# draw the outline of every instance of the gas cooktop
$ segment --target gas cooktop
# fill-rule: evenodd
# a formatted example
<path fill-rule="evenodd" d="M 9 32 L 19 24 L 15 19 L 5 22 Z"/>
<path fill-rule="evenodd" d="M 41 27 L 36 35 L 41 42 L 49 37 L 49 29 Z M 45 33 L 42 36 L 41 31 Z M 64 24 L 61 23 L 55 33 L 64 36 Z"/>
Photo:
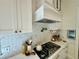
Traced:
<path fill-rule="evenodd" d="M 48 42 L 42 45 L 42 50 L 41 51 L 37 51 L 35 46 L 34 50 L 40 58 L 41 59 L 46 59 L 56 52 L 60 47 L 60 46 L 56 44 L 51 42 Z"/>

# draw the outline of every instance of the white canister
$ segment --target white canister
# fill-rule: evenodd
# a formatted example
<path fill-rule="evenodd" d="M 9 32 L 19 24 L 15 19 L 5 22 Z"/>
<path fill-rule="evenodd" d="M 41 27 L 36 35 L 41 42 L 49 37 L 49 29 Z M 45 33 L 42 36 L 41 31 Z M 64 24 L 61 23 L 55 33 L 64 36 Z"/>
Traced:
<path fill-rule="evenodd" d="M 36 48 L 37 51 L 41 51 L 42 50 L 42 46 L 41 45 L 37 45 Z"/>

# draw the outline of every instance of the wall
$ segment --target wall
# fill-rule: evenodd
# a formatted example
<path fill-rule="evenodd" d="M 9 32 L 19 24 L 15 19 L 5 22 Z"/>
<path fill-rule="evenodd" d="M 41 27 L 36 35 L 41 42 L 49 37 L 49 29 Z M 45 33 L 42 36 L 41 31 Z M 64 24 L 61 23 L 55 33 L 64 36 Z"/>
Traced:
<path fill-rule="evenodd" d="M 64 38 L 64 39 L 68 41 L 68 59 L 75 59 L 75 44 L 76 38 L 75 40 L 67 38 L 67 30 L 71 29 L 76 30 L 76 0 L 62 0 L 62 8 L 63 16 L 63 20 L 62 31 L 62 35 Z"/>
<path fill-rule="evenodd" d="M 62 6 L 63 18 L 63 22 L 62 29 L 65 30 L 72 29 L 76 29 L 76 15 L 75 11 L 76 13 L 75 8 L 76 10 L 75 0 L 62 0 Z M 67 35 L 63 35 L 65 36 Z M 65 38 L 66 38 L 67 37 L 65 37 Z"/>

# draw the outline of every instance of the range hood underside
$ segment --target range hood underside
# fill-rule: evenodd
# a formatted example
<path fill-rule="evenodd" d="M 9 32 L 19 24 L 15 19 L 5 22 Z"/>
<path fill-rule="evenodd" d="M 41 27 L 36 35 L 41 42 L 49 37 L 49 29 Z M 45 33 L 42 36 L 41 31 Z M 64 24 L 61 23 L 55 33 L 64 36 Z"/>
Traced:
<path fill-rule="evenodd" d="M 36 22 L 45 23 L 55 23 L 60 21 L 56 21 L 47 19 L 43 18 L 45 19 L 42 19 Z"/>

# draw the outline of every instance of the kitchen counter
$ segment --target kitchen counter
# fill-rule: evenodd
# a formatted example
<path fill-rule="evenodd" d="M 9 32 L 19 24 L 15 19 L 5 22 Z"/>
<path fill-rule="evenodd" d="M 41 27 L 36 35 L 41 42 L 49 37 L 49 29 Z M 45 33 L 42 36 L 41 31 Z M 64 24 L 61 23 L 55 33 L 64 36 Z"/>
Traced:
<path fill-rule="evenodd" d="M 38 54 L 27 56 L 25 56 L 25 55 L 21 53 L 13 57 L 9 58 L 10 59 L 41 59 L 36 55 Z M 62 47 L 58 50 L 47 59 L 55 59 L 56 55 L 61 51 L 63 50 L 61 49 L 64 49 L 67 45 L 67 43 L 61 41 L 59 42 L 52 42 L 61 46 Z"/>
<path fill-rule="evenodd" d="M 67 42 L 59 41 L 55 41 L 57 42 L 52 42 L 54 43 L 61 46 L 62 47 L 58 49 L 55 53 L 51 55 L 48 59 L 57 59 L 55 58 L 62 50 L 63 49 L 67 47 Z"/>
<path fill-rule="evenodd" d="M 21 53 L 21 54 L 15 56 L 8 59 L 41 59 L 36 55 L 38 54 L 34 55 L 26 56 L 25 55 Z"/>

